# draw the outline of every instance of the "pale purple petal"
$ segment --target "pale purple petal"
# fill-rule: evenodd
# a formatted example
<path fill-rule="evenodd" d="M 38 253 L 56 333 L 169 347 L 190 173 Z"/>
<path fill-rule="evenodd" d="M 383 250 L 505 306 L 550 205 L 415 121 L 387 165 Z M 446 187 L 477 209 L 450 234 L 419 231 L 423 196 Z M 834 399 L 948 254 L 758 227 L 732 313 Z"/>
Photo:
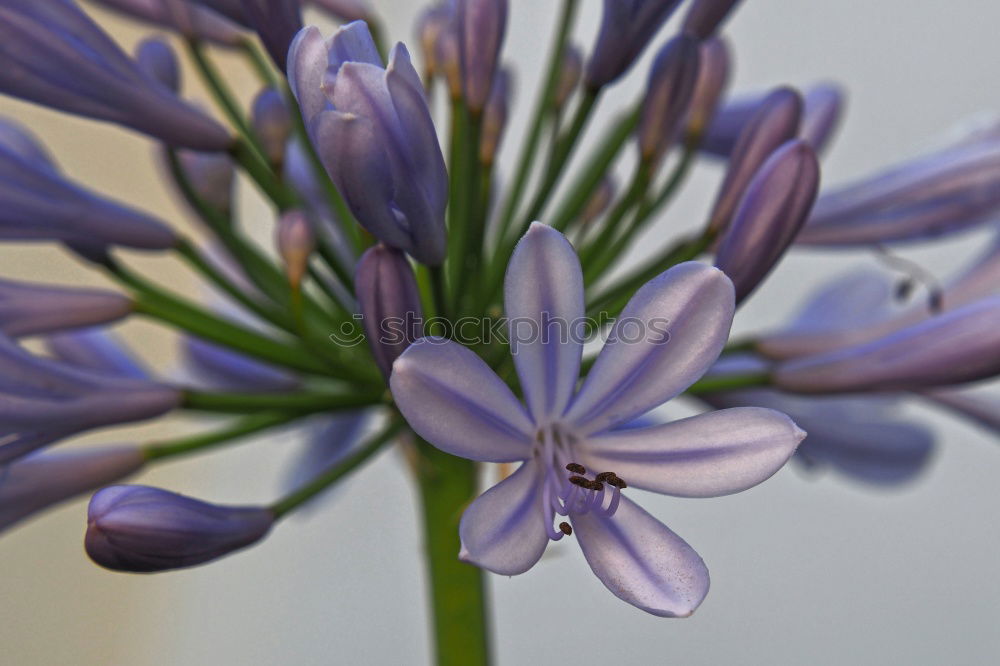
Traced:
<path fill-rule="evenodd" d="M 425 337 L 415 342 L 394 363 L 390 384 L 394 400 L 409 424 L 417 434 L 444 451 L 462 457 L 483 462 L 510 462 L 529 459 L 534 427 L 524 408 L 497 375 L 472 351 L 452 341 L 439 338 Z"/>
<path fill-rule="evenodd" d="M 532 567 L 541 557 L 549 540 L 544 522 L 546 518 L 542 509 L 540 470 L 534 462 L 527 462 L 509 477 L 488 490 L 474 501 L 463 513 L 459 529 L 462 546 L 461 559 L 498 574 L 511 576 L 523 573 Z"/>
<path fill-rule="evenodd" d="M 505 282 L 505 312 L 509 322 L 510 346 L 526 402 L 536 423 L 559 416 L 565 411 L 578 380 L 583 347 L 585 310 L 583 276 L 579 260 L 572 246 L 561 233 L 540 223 L 533 223 L 516 247 L 508 265 Z"/>
<path fill-rule="evenodd" d="M 566 414 L 566 418 L 582 433 L 591 434 L 621 425 L 676 396 L 704 374 L 716 359 L 727 342 L 734 312 L 734 292 L 732 283 L 721 271 L 696 262 L 688 262 L 673 267 L 641 288 L 628 304 L 615 324 L 610 337 Z"/>
<path fill-rule="evenodd" d="M 595 512 L 571 516 L 574 533 L 592 570 L 611 592 L 621 599 L 651 614 L 663 617 L 688 617 L 695 611 L 707 594 L 709 586 L 709 573 L 703 561 L 694 549 L 651 515 L 629 499 L 623 497 L 616 513 L 611 517 Z"/>

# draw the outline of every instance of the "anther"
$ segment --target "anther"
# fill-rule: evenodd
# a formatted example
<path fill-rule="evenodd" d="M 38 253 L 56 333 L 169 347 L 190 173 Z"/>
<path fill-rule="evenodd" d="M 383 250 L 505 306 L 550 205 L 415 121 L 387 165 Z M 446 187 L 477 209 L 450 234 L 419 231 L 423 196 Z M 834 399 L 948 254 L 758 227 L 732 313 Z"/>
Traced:
<path fill-rule="evenodd" d="M 613 472 L 603 472 L 596 475 L 595 480 L 599 482 L 607 482 L 616 476 Z"/>
<path fill-rule="evenodd" d="M 589 487 L 591 482 L 583 476 L 574 475 L 569 477 L 569 482 L 577 486 L 587 488 Z"/>
<path fill-rule="evenodd" d="M 607 483 L 621 490 L 627 488 L 627 485 L 625 481 L 615 475 L 613 478 L 607 480 Z"/>
<path fill-rule="evenodd" d="M 569 523 L 565 522 L 560 522 L 559 527 L 560 531 L 567 536 L 572 534 L 572 528 Z"/>
<path fill-rule="evenodd" d="M 589 482 L 588 489 L 595 491 L 602 491 L 604 487 L 603 483 L 597 480 Z"/>
<path fill-rule="evenodd" d="M 582 475 L 586 474 L 586 468 L 582 465 L 577 463 L 571 462 L 565 466 L 566 470 L 578 475 Z"/>

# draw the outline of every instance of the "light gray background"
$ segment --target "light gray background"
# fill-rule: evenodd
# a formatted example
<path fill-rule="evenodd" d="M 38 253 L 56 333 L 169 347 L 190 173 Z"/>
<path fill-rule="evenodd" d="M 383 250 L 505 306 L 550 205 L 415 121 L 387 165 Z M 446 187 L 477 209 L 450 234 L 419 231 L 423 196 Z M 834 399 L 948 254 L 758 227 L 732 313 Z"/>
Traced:
<path fill-rule="evenodd" d="M 994 664 L 1000 647 L 997 513 L 1000 509 L 1000 451 L 995 440 L 972 427 L 926 413 L 940 427 L 941 447 L 926 476 L 904 489 L 881 493 L 829 475 L 811 477 L 789 468 L 761 486 L 741 495 L 709 501 L 642 496 L 642 503 L 700 551 L 712 572 L 713 590 L 693 619 L 665 620 L 645 615 L 612 597 L 591 574 L 571 538 L 559 543 L 534 570 L 517 578 L 492 577 L 498 663 L 861 664 Z M 0 662 L 7 664 L 420 664 L 428 653 L 417 518 L 402 459 L 387 453 L 318 511 L 283 525 L 261 546 L 203 569 L 151 577 L 116 576 L 89 565 L 81 550 L 84 503 L 67 507 L 0 539 Z M 736 90 L 830 78 L 850 85 L 849 119 L 823 166 L 829 184 L 935 145 L 945 129 L 980 110 L 997 110 L 1000 6 L 992 2 L 748 0 L 727 31 L 737 54 Z M 68 172 L 92 185 L 166 216 L 177 215 L 149 165 L 149 142 L 108 128 L 0 98 L 0 111 L 30 120 L 46 138 Z M 219 501 L 262 501 L 272 497 L 294 437 L 265 440 L 154 472 L 148 481 Z M 810 285 L 861 260 L 810 254 L 792 257 L 739 316 L 738 330 L 753 330 L 782 320 Z M 534 90 L 556 3 L 514 0 L 505 54 L 519 66 L 519 113 L 508 139 L 517 139 Z M 4 274 L 46 280 L 94 280 L 51 250 L 19 247 L 0 250 Z M 720 172 L 710 167 L 699 170 L 690 189 L 658 226 L 660 235 L 696 226 L 704 216 Z M 941 274 L 958 265 L 986 237 L 981 234 L 909 254 Z M 161 367 L 170 365 L 169 338 L 150 325 L 130 324 L 126 331 Z M 411 24 L 418 3 L 375 0 L 389 21 L 390 33 L 413 44 Z M 577 37 L 590 45 L 602 3 L 586 0 Z M 608 110 L 635 97 L 645 76 L 637 72 L 602 108 Z M 115 438 L 158 435 L 191 426 L 185 423 L 114 433 Z M 251 195 L 244 196 L 249 219 L 264 234 L 270 223 Z M 170 261 L 156 259 L 151 274 L 191 284 Z M 118 19 L 108 24 L 130 46 L 142 31 Z M 240 81 L 251 80 L 236 62 L 229 61 Z"/>

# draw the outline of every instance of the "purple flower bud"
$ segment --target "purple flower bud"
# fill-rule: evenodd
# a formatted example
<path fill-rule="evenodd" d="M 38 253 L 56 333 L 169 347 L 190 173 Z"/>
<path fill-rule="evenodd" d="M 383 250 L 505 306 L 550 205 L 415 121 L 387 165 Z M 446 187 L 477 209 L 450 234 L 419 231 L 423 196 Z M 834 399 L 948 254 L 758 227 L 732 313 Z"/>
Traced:
<path fill-rule="evenodd" d="M 737 304 L 746 298 L 759 284 L 777 263 L 791 244 L 804 223 L 815 200 L 820 178 L 819 165 L 813 151 L 807 143 L 800 139 L 787 143 L 772 154 L 753 177 L 730 225 L 724 235 L 717 254 L 716 265 L 726 273 L 734 283 Z"/>
<path fill-rule="evenodd" d="M 800 137 L 805 140 L 818 152 L 822 151 L 829 143 L 830 139 L 838 126 L 843 112 L 845 93 L 838 85 L 830 83 L 815 85 L 807 91 L 804 98 L 803 116 Z"/>
<path fill-rule="evenodd" d="M 580 215 L 581 224 L 586 225 L 595 220 L 607 210 L 612 202 L 617 191 L 617 184 L 613 176 L 608 174 L 600 182 L 588 201 Z"/>
<path fill-rule="evenodd" d="M 243 0 L 185 0 L 190 3 L 205 6 L 239 24 L 250 27 L 250 25 L 243 6 Z"/>
<path fill-rule="evenodd" d="M 302 210 L 293 210 L 287 212 L 278 220 L 275 239 L 278 252 L 284 262 L 290 284 L 297 287 L 306 273 L 311 255 L 316 246 L 316 239 L 311 222 Z"/>
<path fill-rule="evenodd" d="M 403 353 L 420 334 L 422 310 L 419 291 L 411 266 L 404 255 L 380 244 L 365 252 L 358 264 L 355 276 L 355 287 L 365 333 L 377 364 L 387 378 L 391 373 L 393 361 Z"/>
<path fill-rule="evenodd" d="M 141 381 L 95 372 L 33 355 L 0 334 L 0 466 L 58 439 L 98 427 L 153 418 L 175 408 L 181 399 L 176 389 L 146 381 Z"/>
<path fill-rule="evenodd" d="M 38 284 L 0 280 L 0 331 L 11 337 L 17 337 L 113 322 L 128 315 L 132 309 L 132 301 L 124 295 L 106 290 L 58 287 Z"/>
<path fill-rule="evenodd" d="M 85 247 L 102 249 L 108 245 L 121 245 L 138 249 L 160 250 L 172 248 L 176 242 L 175 233 L 161 222 L 142 213 L 98 196 L 85 190 L 64 178 L 49 159 L 36 139 L 23 128 L 10 121 L 0 121 L 0 240 L 39 240 L 62 241 Z"/>
<path fill-rule="evenodd" d="M 978 391 L 965 389 L 953 390 L 947 389 L 923 392 L 923 397 L 957 414 L 999 434 L 1000 434 L 1000 402 L 995 395 L 988 394 Z"/>
<path fill-rule="evenodd" d="M 336 17 L 342 21 L 349 22 L 359 20 L 367 20 L 372 16 L 372 12 L 371 8 L 366 0 L 310 0 L 313 4 Z"/>
<path fill-rule="evenodd" d="M 460 45 L 457 24 L 457 18 L 453 16 L 440 34 L 436 45 L 434 61 L 438 70 L 444 77 L 448 87 L 449 96 L 451 100 L 461 100 L 463 93 L 463 84 L 461 68 Z"/>
<path fill-rule="evenodd" d="M 296 35 L 303 27 L 301 13 L 300 0 L 241 0 L 246 24 L 257 32 L 268 53 L 282 72 L 286 71 L 289 47 Z"/>
<path fill-rule="evenodd" d="M 289 110 L 280 92 L 273 88 L 265 88 L 255 98 L 252 109 L 252 126 L 263 147 L 267 157 L 273 165 L 281 165 L 288 141 L 292 132 L 292 122 Z"/>
<path fill-rule="evenodd" d="M 200 386 L 222 391 L 238 391 L 252 393 L 266 393 L 292 391 L 301 388 L 301 379 L 285 370 L 191 336 L 186 336 L 182 339 L 185 367 L 193 376 L 194 381 Z"/>
<path fill-rule="evenodd" d="M 742 130 L 730 156 L 726 174 L 710 216 L 710 229 L 720 232 L 727 227 L 751 180 L 765 160 L 780 146 L 796 136 L 801 116 L 802 100 L 796 92 L 788 88 L 778 88 L 765 99 Z"/>
<path fill-rule="evenodd" d="M 208 8 L 194 5 L 184 0 L 93 0 L 99 4 L 132 18 L 140 20 L 152 25 L 176 31 L 182 35 L 212 42 L 225 46 L 237 46 L 243 37 L 240 28 L 231 21 Z"/>
<path fill-rule="evenodd" d="M 771 376 L 778 389 L 804 393 L 832 393 L 899 390 L 912 390 L 965 383 L 1000 374 L 1000 297 L 991 297 L 903 329 L 871 342 L 818 355 L 789 361 L 778 365 Z"/>
<path fill-rule="evenodd" d="M 117 571 L 148 573 L 189 567 L 212 561 L 257 542 L 268 533 L 274 521 L 273 513 L 263 507 L 234 507 L 215 505 L 160 489 L 143 486 L 112 486 L 96 493 L 90 501 L 85 546 L 89 557 L 100 566 Z"/>
<path fill-rule="evenodd" d="M 181 166 L 186 173 L 195 192 L 207 203 L 217 210 L 227 214 L 231 211 L 235 178 L 235 165 L 227 153 L 210 153 L 186 150 L 182 150 L 177 153 Z"/>
<path fill-rule="evenodd" d="M 116 446 L 28 456 L 6 467 L 0 475 L 0 532 L 41 511 L 82 494 L 122 480 L 138 471 L 144 465 L 145 459 L 141 450 L 133 446 Z"/>
<path fill-rule="evenodd" d="M 139 361 L 134 358 L 123 342 L 107 329 L 99 328 L 90 328 L 47 336 L 45 340 L 46 349 L 53 357 L 70 365 L 100 372 L 107 375 L 144 380 L 150 380 L 152 376 L 149 370 Z"/>
<path fill-rule="evenodd" d="M 483 114 L 482 128 L 479 155 L 481 162 L 487 166 L 493 164 L 507 126 L 509 107 L 513 84 L 513 75 L 509 69 L 501 68 L 494 78 L 493 88 Z"/>
<path fill-rule="evenodd" d="M 553 92 L 553 105 L 558 109 L 564 106 L 579 84 L 582 77 L 583 65 L 583 55 L 579 48 L 572 44 L 566 44 L 560 66 L 559 74 Z"/>
<path fill-rule="evenodd" d="M 416 28 L 416 34 L 419 41 L 424 63 L 426 78 L 428 82 L 434 77 L 444 72 L 438 60 L 439 43 L 444 33 L 453 30 L 454 12 L 453 7 L 449 4 L 441 4 L 426 8 L 418 17 Z"/>
<path fill-rule="evenodd" d="M 448 176 L 421 82 L 402 43 L 391 50 L 389 67 L 384 69 L 366 24 L 357 21 L 340 29 L 327 43 L 317 28 L 309 27 L 300 32 L 290 50 L 289 79 L 314 142 L 328 172 L 359 222 L 380 240 L 410 254 L 423 263 L 436 266 L 444 260 L 446 243 L 444 218 L 448 192 Z"/>
<path fill-rule="evenodd" d="M 604 12 L 596 44 L 586 69 L 585 82 L 587 87 L 594 90 L 599 89 L 617 79 L 628 70 L 669 17 L 678 4 L 680 0 L 604 0 Z"/>
<path fill-rule="evenodd" d="M 650 71 L 646 94 L 643 102 L 638 134 L 642 159 L 648 162 L 658 161 L 674 141 L 687 112 L 694 92 L 699 69 L 699 51 L 697 39 L 683 33 L 669 41 L 659 52 Z"/>
<path fill-rule="evenodd" d="M 829 246 L 851 246 L 924 239 L 958 231 L 995 220 L 1000 210 L 1000 138 L 988 136 L 976 141 L 962 143 L 889 169 L 870 178 L 821 194 L 810 220 L 797 241 L 803 244 Z"/>
<path fill-rule="evenodd" d="M 362 410 L 315 415 L 307 420 L 300 450 L 293 459 L 292 464 L 287 473 L 287 488 L 291 491 L 300 488 L 318 475 L 341 461 L 354 450 L 355 445 L 359 444 L 372 414 L 369 410 Z M 333 488 L 323 496 L 328 498 L 336 494 L 337 488 Z M 303 507 L 306 511 L 314 505 L 310 504 Z"/>
<path fill-rule="evenodd" d="M 682 31 L 692 35 L 701 40 L 709 39 L 718 29 L 721 24 L 726 20 L 740 0 L 693 0 L 683 22 Z"/>
<path fill-rule="evenodd" d="M 228 132 L 216 122 L 180 99 L 165 87 L 153 81 L 92 21 L 69 0 L 50 0 L 44 3 L 21 0 L 0 0 L 0 92 L 67 112 L 123 125 L 157 138 L 167 144 L 209 151 L 224 151 L 232 144 Z"/>
<path fill-rule="evenodd" d="M 135 59 L 139 67 L 147 76 L 163 85 L 175 93 L 179 91 L 181 78 L 180 69 L 176 54 L 168 42 L 155 36 L 142 40 L 135 49 Z"/>
<path fill-rule="evenodd" d="M 728 83 L 731 63 L 729 51 L 724 41 L 714 38 L 702 42 L 699 47 L 699 60 L 698 75 L 691 101 L 687 125 L 688 134 L 701 135 L 714 115 L 722 94 Z"/>
<path fill-rule="evenodd" d="M 464 99 L 473 113 L 482 111 L 490 94 L 506 30 L 508 7 L 507 0 L 457 0 L 456 15 L 458 33 L 460 70 L 462 74 Z"/>

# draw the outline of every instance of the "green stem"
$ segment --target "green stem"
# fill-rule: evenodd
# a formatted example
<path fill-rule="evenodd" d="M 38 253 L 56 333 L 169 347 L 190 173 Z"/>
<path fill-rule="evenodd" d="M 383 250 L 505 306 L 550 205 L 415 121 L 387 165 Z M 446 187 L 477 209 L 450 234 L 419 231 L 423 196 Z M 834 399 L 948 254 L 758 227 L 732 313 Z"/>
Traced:
<path fill-rule="evenodd" d="M 312 392 L 270 393 L 229 393 L 188 390 L 184 392 L 182 406 L 187 409 L 216 412 L 235 413 L 255 412 L 262 410 L 278 410 L 299 413 L 353 409 L 381 404 L 384 400 L 384 391 L 356 390 L 344 394 Z"/>
<path fill-rule="evenodd" d="M 235 439 L 285 424 L 301 415 L 301 414 L 285 412 L 263 412 L 240 419 L 234 424 L 222 429 L 176 439 L 149 443 L 143 447 L 144 458 L 148 461 L 165 459 L 202 451 L 230 442 Z"/>
<path fill-rule="evenodd" d="M 600 275 L 609 263 L 619 256 L 609 253 L 608 249 L 616 237 L 623 233 L 621 227 L 626 215 L 639 204 L 647 191 L 652 173 L 650 165 L 644 162 L 639 165 L 628 190 L 605 219 L 603 228 L 595 240 L 580 252 L 581 263 L 584 267 L 584 276 L 588 284 Z"/>
<path fill-rule="evenodd" d="M 451 106 L 451 125 L 448 169 L 450 178 L 449 189 L 448 222 L 448 253 L 446 265 L 450 296 L 447 302 L 452 310 L 456 309 L 460 287 L 465 277 L 463 266 L 466 246 L 470 233 L 471 188 L 470 183 L 475 177 L 472 173 L 473 166 L 468 159 L 471 153 L 468 146 L 472 135 L 472 126 L 470 113 L 460 99 L 454 99 Z"/>
<path fill-rule="evenodd" d="M 483 571 L 458 559 L 460 547 L 458 528 L 461 514 L 477 494 L 476 463 L 445 454 L 422 440 L 417 445 L 419 456 L 416 473 L 423 512 L 424 544 L 428 569 L 436 652 L 438 666 L 477 666 L 490 664 L 489 627 L 486 605 L 486 591 Z"/>
<path fill-rule="evenodd" d="M 280 211 L 284 211 L 297 207 L 299 203 L 295 194 L 281 183 L 276 177 L 266 160 L 258 150 L 248 140 L 241 140 L 232 145 L 229 152 L 233 159 L 241 166 L 257 185 L 265 196 L 267 196 Z"/>
<path fill-rule="evenodd" d="M 563 0 L 562 9 L 557 25 L 557 38 L 550 54 L 542 87 L 538 94 L 531 124 L 522 144 L 512 185 L 506 198 L 497 229 L 497 238 L 503 240 L 513 220 L 532 169 L 543 126 L 551 108 L 553 91 L 559 78 L 564 56 L 565 48 L 578 6 L 577 0 Z"/>
<path fill-rule="evenodd" d="M 241 42 L 240 47 L 247 60 L 251 67 L 265 85 L 277 89 L 279 86 L 279 82 L 271 65 L 270 59 L 264 54 L 258 45 L 253 39 L 247 38 Z"/>
<path fill-rule="evenodd" d="M 359 467 L 380 450 L 398 434 L 403 424 L 399 421 L 393 421 L 388 427 L 347 457 L 287 496 L 283 498 L 271 506 L 271 511 L 278 520 L 306 503 Z"/>
<path fill-rule="evenodd" d="M 692 395 L 706 394 L 750 388 L 770 386 L 771 382 L 770 375 L 765 373 L 756 374 L 735 375 L 703 378 L 688 388 L 686 393 Z"/>

